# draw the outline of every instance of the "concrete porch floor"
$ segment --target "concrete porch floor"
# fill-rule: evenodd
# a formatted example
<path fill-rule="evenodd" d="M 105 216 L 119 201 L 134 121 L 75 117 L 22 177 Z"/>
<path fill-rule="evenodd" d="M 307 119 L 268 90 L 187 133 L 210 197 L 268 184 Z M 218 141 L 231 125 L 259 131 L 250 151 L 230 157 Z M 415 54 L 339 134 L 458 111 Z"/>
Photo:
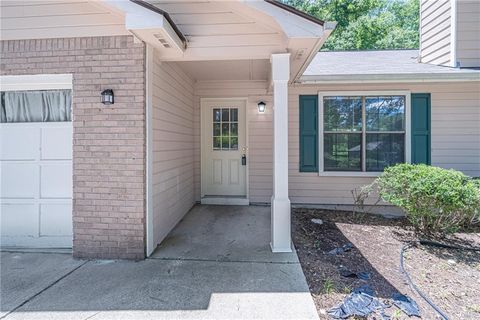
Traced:
<path fill-rule="evenodd" d="M 69 254 L 10 252 L 1 252 L 1 309 L 0 318 L 13 319 L 319 319 L 295 253 L 281 254 L 271 254 L 269 247 L 269 221 L 270 207 L 195 206 L 171 233 L 151 258 L 139 262 L 127 261 L 81 261 L 72 259 Z"/>

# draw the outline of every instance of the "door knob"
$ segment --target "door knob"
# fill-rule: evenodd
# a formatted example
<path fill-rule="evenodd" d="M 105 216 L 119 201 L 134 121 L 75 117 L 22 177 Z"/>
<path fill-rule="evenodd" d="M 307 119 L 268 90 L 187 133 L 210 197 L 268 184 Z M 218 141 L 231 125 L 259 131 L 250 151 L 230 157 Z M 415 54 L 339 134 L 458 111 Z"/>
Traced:
<path fill-rule="evenodd" d="M 241 160 L 243 166 L 247 165 L 246 164 L 246 154 L 243 154 Z"/>

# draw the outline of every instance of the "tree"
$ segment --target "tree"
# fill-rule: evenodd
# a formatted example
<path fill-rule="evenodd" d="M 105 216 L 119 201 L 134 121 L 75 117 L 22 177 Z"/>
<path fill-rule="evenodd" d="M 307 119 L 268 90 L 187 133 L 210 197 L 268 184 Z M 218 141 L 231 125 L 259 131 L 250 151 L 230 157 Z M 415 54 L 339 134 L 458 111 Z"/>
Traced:
<path fill-rule="evenodd" d="M 338 25 L 321 50 L 350 50 L 355 49 L 359 50 L 376 49 L 409 49 L 418 48 L 419 38 L 419 0 L 284 0 L 284 2 L 310 14 L 326 21 L 336 21 Z"/>

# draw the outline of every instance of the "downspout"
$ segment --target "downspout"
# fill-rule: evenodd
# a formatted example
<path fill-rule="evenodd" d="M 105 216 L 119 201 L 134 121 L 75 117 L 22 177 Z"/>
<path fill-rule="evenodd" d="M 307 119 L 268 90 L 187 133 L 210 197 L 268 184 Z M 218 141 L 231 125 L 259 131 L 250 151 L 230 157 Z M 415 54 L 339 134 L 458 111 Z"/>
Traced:
<path fill-rule="evenodd" d="M 457 66 L 457 0 L 452 0 L 450 1 L 451 5 L 450 12 L 451 13 L 450 26 L 450 66 L 456 68 Z"/>

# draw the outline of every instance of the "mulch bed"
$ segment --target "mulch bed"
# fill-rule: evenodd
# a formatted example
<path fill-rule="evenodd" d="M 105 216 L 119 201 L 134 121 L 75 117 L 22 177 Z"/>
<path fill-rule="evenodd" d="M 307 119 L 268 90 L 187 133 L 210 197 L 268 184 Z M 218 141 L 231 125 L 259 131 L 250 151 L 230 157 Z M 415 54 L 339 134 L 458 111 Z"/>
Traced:
<path fill-rule="evenodd" d="M 355 288 L 368 284 L 374 291 L 380 301 L 391 304 L 392 293 L 398 292 L 411 297 L 419 306 L 422 319 L 440 319 L 437 313 L 415 292 L 410 288 L 400 270 L 400 253 L 403 245 L 416 238 L 405 219 L 389 219 L 378 215 L 315 209 L 295 209 L 292 216 L 293 228 L 293 238 L 301 264 L 321 319 L 330 319 L 326 312 L 331 308 L 341 303 L 346 296 Z M 439 307 L 452 319 L 480 319 L 480 252 L 447 249 L 421 246 L 408 249 L 405 255 L 405 267 L 415 284 Z M 471 232 L 467 234 L 459 234 L 443 241 L 459 243 L 465 245 L 480 247 L 480 233 Z M 340 265 L 354 272 L 368 272 L 372 277 L 368 280 L 363 280 L 341 276 L 339 272 Z M 411 319 L 394 306 L 386 308 L 386 313 L 393 319 Z M 329 250 L 351 243 L 354 247 L 349 251 L 339 255 L 328 254 Z M 367 319 L 382 319 L 378 314 L 371 314 Z M 311 218 L 322 219 L 322 224 L 312 223 Z"/>

